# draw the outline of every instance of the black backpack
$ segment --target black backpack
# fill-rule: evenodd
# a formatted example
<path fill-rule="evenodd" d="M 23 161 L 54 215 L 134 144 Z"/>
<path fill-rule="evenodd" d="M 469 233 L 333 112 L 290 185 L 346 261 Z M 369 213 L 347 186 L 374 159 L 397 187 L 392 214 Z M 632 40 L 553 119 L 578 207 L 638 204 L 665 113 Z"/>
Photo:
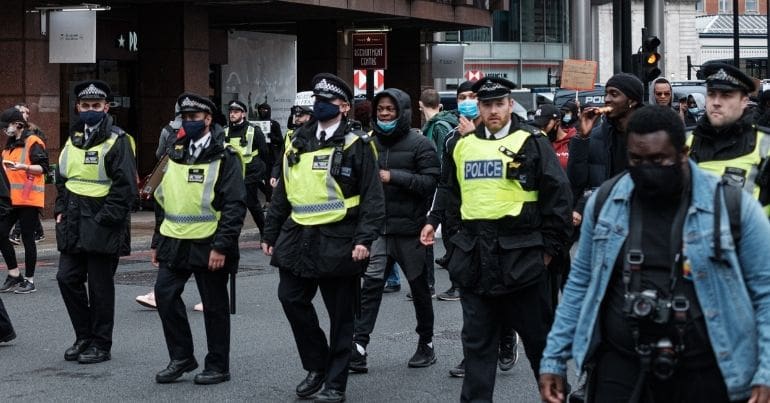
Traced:
<path fill-rule="evenodd" d="M 724 195 L 725 201 L 728 211 L 728 216 L 730 223 L 731 234 L 737 251 L 741 236 L 741 198 L 742 189 L 738 187 L 729 185 L 724 181 L 720 181 L 717 186 L 714 203 L 715 216 L 714 223 L 715 230 L 714 235 L 715 258 L 721 260 L 721 238 L 716 234 L 719 234 L 721 211 L 722 204 L 719 197 L 721 188 Z M 613 187 L 626 172 L 624 171 L 604 182 L 596 191 L 596 198 L 593 213 L 594 225 L 596 225 L 600 212 Z"/>

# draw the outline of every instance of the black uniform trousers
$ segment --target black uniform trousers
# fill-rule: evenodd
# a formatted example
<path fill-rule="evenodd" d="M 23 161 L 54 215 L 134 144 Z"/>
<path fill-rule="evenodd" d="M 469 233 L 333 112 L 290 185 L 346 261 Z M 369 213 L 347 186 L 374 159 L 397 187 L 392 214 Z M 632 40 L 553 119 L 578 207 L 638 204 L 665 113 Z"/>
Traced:
<path fill-rule="evenodd" d="M 9 335 L 14 332 L 14 330 L 9 316 L 1 299 L 0 300 L 0 339 L 4 338 L 5 336 Z"/>
<path fill-rule="evenodd" d="M 194 275 L 204 309 L 204 321 L 207 339 L 208 354 L 206 355 L 204 369 L 222 372 L 229 372 L 230 330 L 229 298 L 227 287 L 229 272 L 225 269 L 214 271 L 204 270 L 192 271 L 184 269 L 170 270 L 165 263 L 161 261 L 154 289 L 158 312 L 161 320 L 169 354 L 171 360 L 181 360 L 195 357 L 192 335 L 184 303 L 181 295 L 190 276 Z"/>
<path fill-rule="evenodd" d="M 258 195 L 259 187 L 258 183 L 246 183 L 246 206 L 259 230 L 261 236 L 264 231 L 265 222 L 265 218 L 261 204 L 260 204 Z"/>
<path fill-rule="evenodd" d="M 501 328 L 508 325 L 518 333 L 521 338 L 537 384 L 539 365 L 553 318 L 548 284 L 544 275 L 539 282 L 509 294 L 491 296 L 477 294 L 468 289 L 460 289 L 463 318 L 462 339 L 465 362 L 465 374 L 461 395 L 461 402 L 491 402 L 495 383 Z"/>
<path fill-rule="evenodd" d="M 355 327 L 354 342 L 366 347 L 370 340 L 370 335 L 374 329 L 381 303 L 386 280 L 392 271 L 394 262 L 399 264 L 410 285 L 417 325 L 415 329 L 419 337 L 418 343 L 427 344 L 432 342 L 434 323 L 434 314 L 428 276 L 427 259 L 429 249 L 421 245 L 415 236 L 400 236 L 382 235 L 372 243 L 369 264 L 366 270 L 361 291 L 361 316 L 356 320 Z"/>
<path fill-rule="evenodd" d="M 77 340 L 91 340 L 91 345 L 107 351 L 111 350 L 114 319 L 115 295 L 114 276 L 119 260 L 118 254 L 102 254 L 86 252 L 73 254 L 61 252 L 59 266 L 56 278 L 67 310 L 73 326 Z"/>
<path fill-rule="evenodd" d="M 346 390 L 348 374 L 348 364 L 351 353 L 356 294 L 358 289 L 359 276 L 320 278 L 306 278 L 297 276 L 286 270 L 279 270 L 280 278 L 278 289 L 278 297 L 292 329 L 303 368 L 308 371 L 320 371 L 326 374 L 325 387 L 342 391 Z M 330 320 L 329 342 L 320 326 L 312 301 L 319 288 Z"/>

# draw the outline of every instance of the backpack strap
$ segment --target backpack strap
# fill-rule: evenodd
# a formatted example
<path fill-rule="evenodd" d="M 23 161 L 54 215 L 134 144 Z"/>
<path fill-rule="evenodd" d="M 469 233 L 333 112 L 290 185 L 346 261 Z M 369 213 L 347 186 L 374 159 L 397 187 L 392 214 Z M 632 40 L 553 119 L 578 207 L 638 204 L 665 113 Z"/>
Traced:
<path fill-rule="evenodd" d="M 719 236 L 721 223 L 721 202 L 719 189 L 724 196 L 724 197 L 729 219 L 731 235 L 737 251 L 741 238 L 741 207 L 742 189 L 736 186 L 732 186 L 721 180 L 717 185 L 714 204 L 714 248 L 714 259 L 721 260 L 721 237 Z"/>
<path fill-rule="evenodd" d="M 612 189 L 615 185 L 626 172 L 624 171 L 620 173 L 602 183 L 596 191 L 596 198 L 593 213 L 594 226 L 595 226 L 599 216 L 601 210 Z"/>

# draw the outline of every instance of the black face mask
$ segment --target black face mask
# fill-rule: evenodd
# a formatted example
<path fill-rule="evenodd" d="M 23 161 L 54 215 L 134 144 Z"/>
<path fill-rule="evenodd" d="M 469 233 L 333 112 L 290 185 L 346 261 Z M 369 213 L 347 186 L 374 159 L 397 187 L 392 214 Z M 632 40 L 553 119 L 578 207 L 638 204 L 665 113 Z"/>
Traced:
<path fill-rule="evenodd" d="M 558 131 L 556 127 L 555 128 L 548 132 L 547 135 L 548 138 L 550 142 L 555 142 L 557 139 Z"/>
<path fill-rule="evenodd" d="M 659 204 L 676 199 L 681 195 L 684 188 L 683 177 L 683 170 L 681 164 L 678 162 L 672 165 L 665 166 L 649 164 L 643 164 L 635 166 L 629 166 L 629 172 L 635 186 L 635 194 L 642 199 L 655 204 Z"/>

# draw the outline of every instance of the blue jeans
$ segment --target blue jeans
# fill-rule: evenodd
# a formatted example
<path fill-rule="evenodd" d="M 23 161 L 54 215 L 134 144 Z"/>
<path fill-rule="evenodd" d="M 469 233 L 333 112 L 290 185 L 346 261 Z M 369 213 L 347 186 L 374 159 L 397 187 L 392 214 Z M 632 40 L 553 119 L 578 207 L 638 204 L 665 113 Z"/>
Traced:
<path fill-rule="evenodd" d="M 399 273 L 400 269 L 399 265 L 396 263 L 394 263 L 393 268 L 390 275 L 386 280 L 386 286 L 388 287 L 392 287 L 399 286 L 400 284 L 400 277 Z"/>

